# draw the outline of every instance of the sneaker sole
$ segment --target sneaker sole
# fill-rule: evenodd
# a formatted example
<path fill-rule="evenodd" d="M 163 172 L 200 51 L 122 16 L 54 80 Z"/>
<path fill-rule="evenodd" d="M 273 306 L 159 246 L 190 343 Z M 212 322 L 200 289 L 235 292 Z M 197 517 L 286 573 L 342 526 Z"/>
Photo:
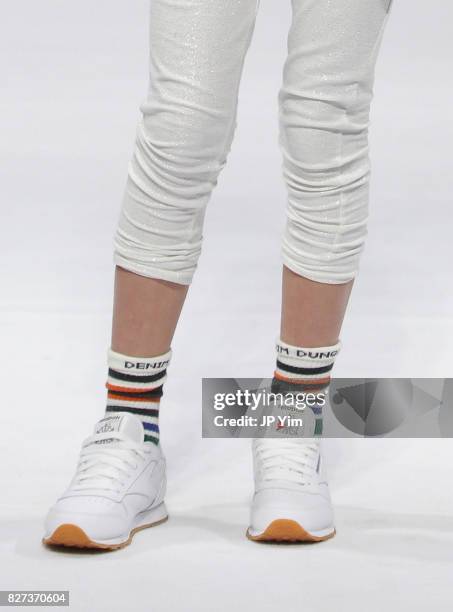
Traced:
<path fill-rule="evenodd" d="M 259 542 L 285 542 L 289 543 L 304 542 L 319 542 L 327 540 L 334 537 L 336 533 L 335 529 L 331 532 L 322 536 L 318 536 L 311 534 L 304 529 L 300 524 L 293 520 L 287 519 L 278 519 L 271 522 L 264 532 L 257 535 L 252 535 L 248 529 L 246 535 L 249 540 Z"/>
<path fill-rule="evenodd" d="M 117 543 L 111 544 L 94 541 L 86 534 L 84 530 L 77 525 L 68 523 L 60 525 L 48 538 L 43 538 L 42 541 L 44 545 L 52 547 L 65 547 L 85 549 L 112 550 L 123 548 L 130 544 L 134 535 L 138 532 L 142 530 L 160 525 L 168 520 L 168 516 L 157 521 L 138 526 L 131 530 L 128 538 L 124 541 Z"/>

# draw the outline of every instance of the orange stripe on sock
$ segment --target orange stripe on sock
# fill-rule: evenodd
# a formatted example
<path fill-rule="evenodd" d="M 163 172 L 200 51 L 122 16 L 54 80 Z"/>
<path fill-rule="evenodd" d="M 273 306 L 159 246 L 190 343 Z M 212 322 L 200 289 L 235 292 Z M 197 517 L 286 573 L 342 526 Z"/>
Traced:
<path fill-rule="evenodd" d="M 135 388 L 125 387 L 113 385 L 107 382 L 105 385 L 108 390 L 111 391 L 117 391 L 129 393 L 134 394 L 146 392 L 150 392 L 157 387 L 145 388 Z"/>
<path fill-rule="evenodd" d="M 109 391 L 108 394 L 108 398 L 111 399 L 138 402 L 150 402 L 157 403 L 161 402 L 159 397 L 153 398 L 145 398 L 137 397 L 134 395 L 127 396 L 119 395 Z"/>
<path fill-rule="evenodd" d="M 275 371 L 274 373 L 274 377 L 279 380 L 293 384 L 296 384 L 312 386 L 317 386 L 331 382 L 330 381 L 330 376 L 322 379 L 308 379 L 288 378 Z"/>

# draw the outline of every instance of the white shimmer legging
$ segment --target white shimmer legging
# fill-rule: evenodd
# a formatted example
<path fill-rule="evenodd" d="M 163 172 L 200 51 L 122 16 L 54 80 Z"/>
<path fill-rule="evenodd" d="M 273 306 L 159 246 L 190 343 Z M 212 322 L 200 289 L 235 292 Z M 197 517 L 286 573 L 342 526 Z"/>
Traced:
<path fill-rule="evenodd" d="M 201 250 L 203 220 L 206 206 L 229 151 L 235 127 L 238 91 L 244 60 L 253 31 L 258 5 L 257 0 L 151 0 L 150 61 L 150 91 L 144 104 L 115 241 L 115 263 L 140 275 L 186 284 L 191 282 Z M 289 269 L 307 278 L 323 283 L 344 283 L 355 277 L 366 233 L 369 176 L 368 125 L 376 59 L 391 0 L 293 0 L 293 17 L 288 40 L 288 53 L 280 96 L 280 140 L 283 157 L 284 176 L 288 190 L 287 223 L 283 240 L 283 262 Z"/>

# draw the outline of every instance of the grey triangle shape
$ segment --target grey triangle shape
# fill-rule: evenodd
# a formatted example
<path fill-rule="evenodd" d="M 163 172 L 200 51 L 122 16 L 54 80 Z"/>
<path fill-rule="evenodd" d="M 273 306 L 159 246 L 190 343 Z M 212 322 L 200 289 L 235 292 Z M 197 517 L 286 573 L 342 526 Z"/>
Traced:
<path fill-rule="evenodd" d="M 346 401 L 361 420 L 366 423 L 371 410 L 378 383 L 377 381 L 369 381 L 365 383 L 339 389 L 336 392 Z"/>

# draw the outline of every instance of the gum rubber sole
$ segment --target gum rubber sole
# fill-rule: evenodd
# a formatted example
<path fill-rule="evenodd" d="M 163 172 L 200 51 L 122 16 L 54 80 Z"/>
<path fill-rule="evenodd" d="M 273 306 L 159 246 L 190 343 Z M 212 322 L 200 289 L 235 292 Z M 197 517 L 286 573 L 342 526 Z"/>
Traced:
<path fill-rule="evenodd" d="M 315 536 L 306 531 L 300 524 L 293 520 L 287 519 L 278 519 L 271 522 L 264 532 L 258 535 L 251 535 L 248 529 L 246 534 L 248 539 L 259 542 L 285 542 L 289 543 L 304 542 L 319 542 L 327 540 L 335 536 L 336 531 L 323 536 Z"/>
<path fill-rule="evenodd" d="M 68 523 L 60 525 L 48 538 L 43 538 L 42 542 L 47 546 L 52 546 L 76 548 L 86 549 L 109 550 L 114 550 L 122 548 L 130 544 L 135 533 L 144 529 L 156 526 L 165 522 L 168 520 L 168 515 L 161 520 L 134 528 L 130 533 L 128 538 L 122 542 L 114 544 L 106 544 L 94 541 L 77 525 Z"/>

